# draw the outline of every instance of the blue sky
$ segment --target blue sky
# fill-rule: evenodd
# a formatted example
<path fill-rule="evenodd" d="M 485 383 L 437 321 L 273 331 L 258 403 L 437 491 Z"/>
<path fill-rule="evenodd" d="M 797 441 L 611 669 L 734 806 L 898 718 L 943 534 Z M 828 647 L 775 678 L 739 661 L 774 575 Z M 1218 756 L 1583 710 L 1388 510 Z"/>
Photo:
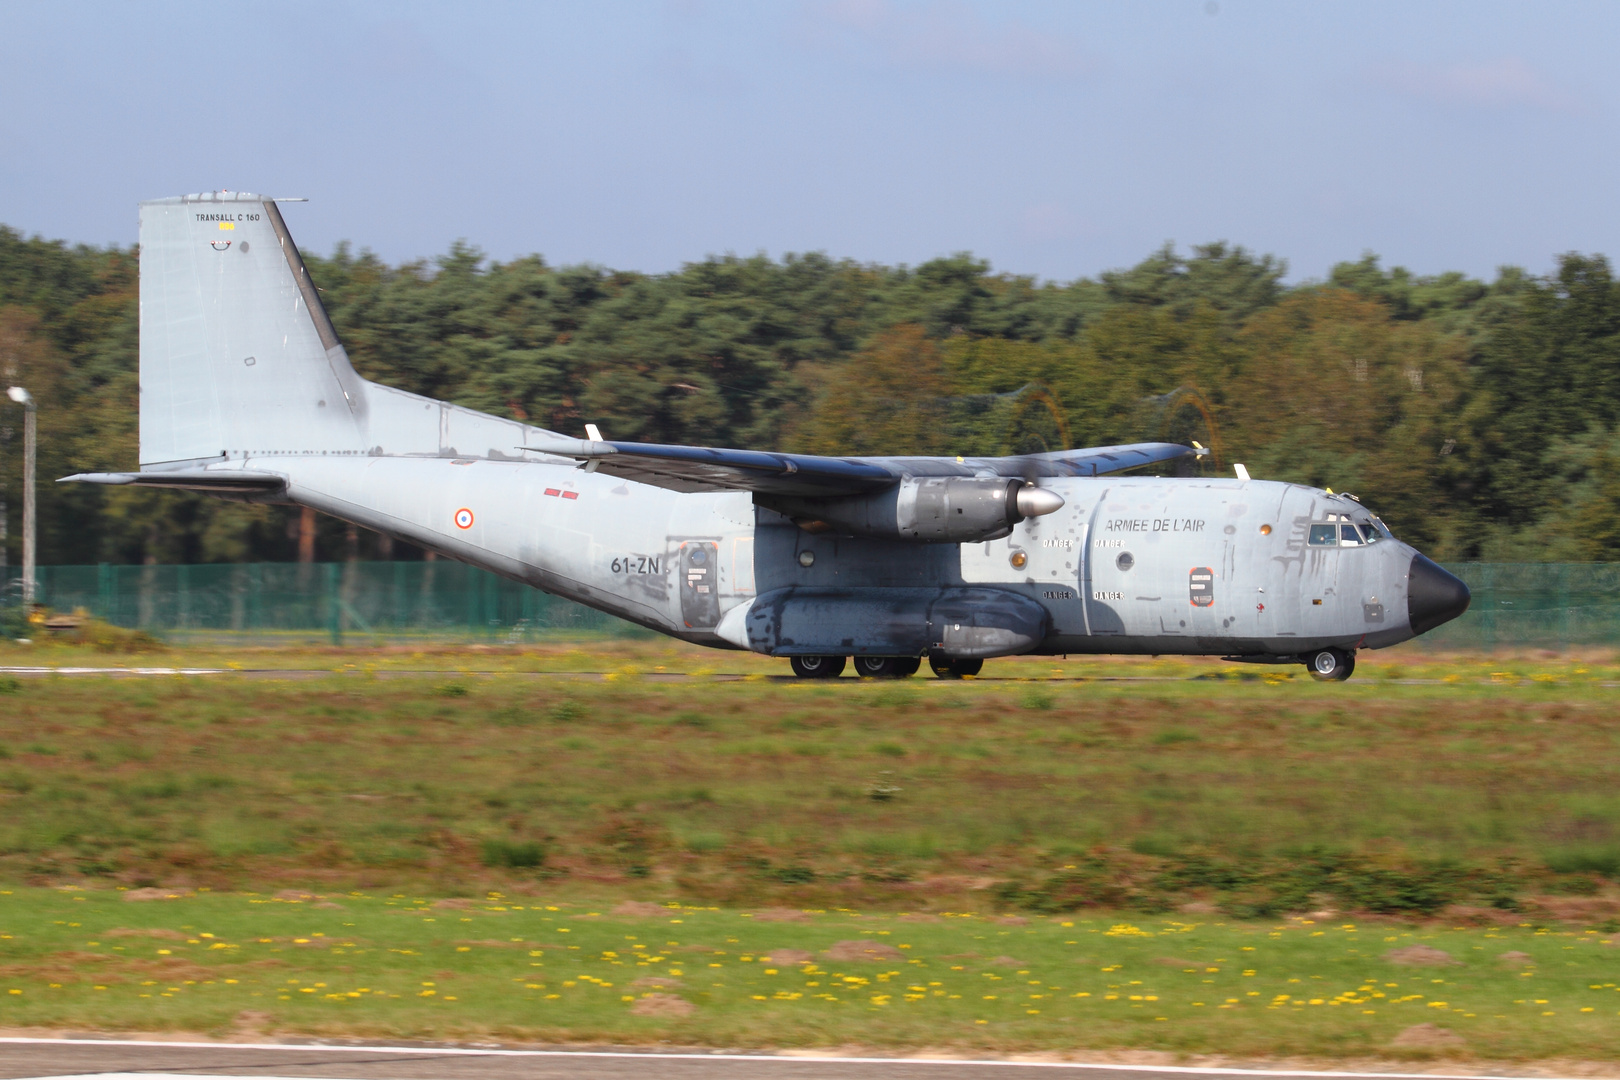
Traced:
<path fill-rule="evenodd" d="M 1137 3 L 857 0 L 377 3 L 326 1 L 151 3 L 10 0 L 0 6 L 0 221 L 31 234 L 94 243 L 133 243 L 137 200 L 221 187 L 312 198 L 287 214 L 300 245 L 323 254 L 343 238 L 394 261 L 436 255 L 462 237 L 499 259 L 536 251 L 550 259 L 660 272 L 708 254 L 823 250 L 840 257 L 904 264 L 969 249 L 1004 270 L 1064 280 L 1134 263 L 1168 239 L 1182 245 L 1222 239 L 1288 258 L 1293 279 L 1318 276 L 1367 250 L 1426 274 L 1452 268 L 1490 277 L 1501 263 L 1545 271 L 1563 250 L 1620 252 L 1619 5 L 1611 3 L 1286 2 L 1182 0 Z"/>

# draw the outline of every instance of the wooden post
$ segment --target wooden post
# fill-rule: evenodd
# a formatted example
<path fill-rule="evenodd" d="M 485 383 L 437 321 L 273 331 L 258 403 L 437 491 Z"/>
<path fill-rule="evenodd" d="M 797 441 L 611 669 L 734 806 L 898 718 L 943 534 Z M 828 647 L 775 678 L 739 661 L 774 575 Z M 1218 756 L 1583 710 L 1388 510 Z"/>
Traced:
<path fill-rule="evenodd" d="M 298 561 L 302 563 L 313 563 L 315 559 L 315 547 L 316 525 L 315 511 L 309 507 L 302 507 L 299 522 L 298 553 Z"/>

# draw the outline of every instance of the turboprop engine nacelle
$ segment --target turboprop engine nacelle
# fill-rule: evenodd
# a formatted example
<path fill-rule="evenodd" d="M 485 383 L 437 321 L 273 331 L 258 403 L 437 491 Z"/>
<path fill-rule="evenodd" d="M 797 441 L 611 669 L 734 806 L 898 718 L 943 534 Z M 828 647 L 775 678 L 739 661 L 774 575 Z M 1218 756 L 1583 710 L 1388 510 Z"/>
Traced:
<path fill-rule="evenodd" d="M 819 499 L 756 494 L 756 503 L 784 514 L 809 532 L 832 531 L 855 535 L 935 543 L 975 543 L 1007 536 L 1021 520 L 1051 513 L 1064 506 L 1064 499 L 1053 491 L 1005 477 L 926 477 L 905 479 L 893 487 L 869 495 Z"/>

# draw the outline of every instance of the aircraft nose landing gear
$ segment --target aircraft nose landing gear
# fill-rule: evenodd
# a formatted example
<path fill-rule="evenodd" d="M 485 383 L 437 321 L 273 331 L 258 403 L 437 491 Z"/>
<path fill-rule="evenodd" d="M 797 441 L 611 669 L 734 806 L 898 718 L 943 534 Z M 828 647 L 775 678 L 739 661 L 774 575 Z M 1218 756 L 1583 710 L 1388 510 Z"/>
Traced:
<path fill-rule="evenodd" d="M 1304 659 L 1307 669 L 1313 678 L 1319 681 L 1344 681 L 1351 677 L 1355 666 L 1355 653 L 1343 650 L 1330 648 L 1320 650 L 1306 655 Z"/>

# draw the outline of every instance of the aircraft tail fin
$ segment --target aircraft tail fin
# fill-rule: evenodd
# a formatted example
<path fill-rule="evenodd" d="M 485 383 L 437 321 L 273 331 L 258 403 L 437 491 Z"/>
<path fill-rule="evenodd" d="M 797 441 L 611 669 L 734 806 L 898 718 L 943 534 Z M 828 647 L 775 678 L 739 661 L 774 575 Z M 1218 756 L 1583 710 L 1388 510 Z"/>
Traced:
<path fill-rule="evenodd" d="M 252 457 L 331 455 L 464 457 L 522 460 L 522 447 L 560 434 L 364 380 L 353 369 L 274 199 L 254 194 L 222 191 L 149 201 L 140 206 L 140 461 L 143 468 Z"/>
<path fill-rule="evenodd" d="M 353 370 L 274 200 L 249 193 L 213 192 L 143 203 L 140 209 L 141 367 L 141 461 L 143 465 L 254 454 L 362 452 L 366 447 L 368 386 Z"/>

